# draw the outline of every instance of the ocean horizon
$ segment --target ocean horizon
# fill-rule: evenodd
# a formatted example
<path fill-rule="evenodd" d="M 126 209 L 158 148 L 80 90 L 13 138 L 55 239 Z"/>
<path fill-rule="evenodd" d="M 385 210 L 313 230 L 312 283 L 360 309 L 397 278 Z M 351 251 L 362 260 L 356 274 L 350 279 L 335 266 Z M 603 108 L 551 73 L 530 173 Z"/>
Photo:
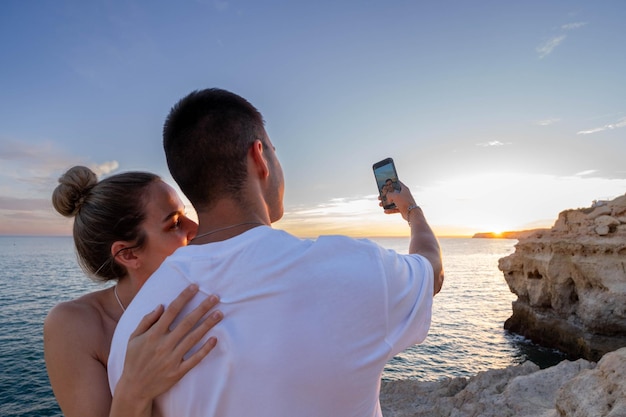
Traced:
<path fill-rule="evenodd" d="M 513 253 L 516 239 L 480 239 L 447 237 L 440 238 L 443 254 L 446 279 L 441 293 L 435 296 L 431 329 L 425 342 L 407 349 L 389 361 L 382 375 L 383 380 L 414 379 L 425 381 L 435 381 L 450 377 L 470 377 L 482 371 L 502 368 L 530 360 L 544 368 L 555 364 L 566 358 L 561 352 L 540 347 L 521 337 L 503 330 L 503 323 L 511 314 L 511 302 L 517 297 L 511 293 L 497 264 L 498 259 Z M 42 325 L 47 312 L 56 304 L 105 287 L 88 279 L 78 267 L 71 236 L 0 236 L 0 392 L 0 416 L 62 416 L 48 382 L 43 355 Z M 409 237 L 370 238 L 385 247 L 404 253 L 408 250 Z"/>

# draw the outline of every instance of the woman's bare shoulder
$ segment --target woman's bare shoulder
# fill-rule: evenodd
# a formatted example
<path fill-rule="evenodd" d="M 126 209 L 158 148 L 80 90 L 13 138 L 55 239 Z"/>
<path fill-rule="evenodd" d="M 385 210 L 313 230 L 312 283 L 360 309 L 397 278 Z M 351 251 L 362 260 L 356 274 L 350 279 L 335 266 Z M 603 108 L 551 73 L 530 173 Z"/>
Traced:
<path fill-rule="evenodd" d="M 107 290 L 102 290 L 87 294 L 76 299 L 59 303 L 50 310 L 44 322 L 44 333 L 53 331 L 57 334 L 63 334 L 67 336 L 71 334 L 79 334 L 83 336 L 87 334 L 95 334 L 102 333 L 104 311 L 102 307 L 102 300 Z"/>

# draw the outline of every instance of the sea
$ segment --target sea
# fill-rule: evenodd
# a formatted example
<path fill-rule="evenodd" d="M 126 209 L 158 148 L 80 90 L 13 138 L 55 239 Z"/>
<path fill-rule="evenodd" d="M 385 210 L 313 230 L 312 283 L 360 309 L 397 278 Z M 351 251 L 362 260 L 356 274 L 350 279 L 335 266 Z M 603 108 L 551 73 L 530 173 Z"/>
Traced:
<path fill-rule="evenodd" d="M 517 297 L 510 292 L 502 273 L 497 267 L 498 259 L 513 253 L 517 240 L 500 239 L 440 238 L 445 270 L 445 282 L 442 291 L 435 297 L 432 326 L 425 342 L 405 350 L 387 363 L 382 376 L 384 380 L 414 379 L 424 381 L 435 381 L 449 377 L 469 377 L 490 369 L 502 368 L 529 360 L 543 368 L 554 365 L 566 358 L 561 352 L 540 347 L 521 337 L 503 330 L 503 323 L 511 314 L 511 303 Z M 61 416 L 47 377 L 43 353 L 42 325 L 47 312 L 56 304 L 104 287 L 89 280 L 78 267 L 71 237 L 22 237 L 0 236 L 0 416 Z M 383 246 L 407 254 L 409 238 L 371 238 Z"/>

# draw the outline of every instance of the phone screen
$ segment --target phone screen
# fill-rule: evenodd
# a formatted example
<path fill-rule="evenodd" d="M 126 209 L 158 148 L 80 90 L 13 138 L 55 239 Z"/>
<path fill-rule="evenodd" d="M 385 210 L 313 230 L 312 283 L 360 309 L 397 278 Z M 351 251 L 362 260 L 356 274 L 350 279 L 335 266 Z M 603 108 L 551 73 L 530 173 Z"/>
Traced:
<path fill-rule="evenodd" d="M 395 208 L 395 204 L 391 203 L 387 201 L 387 194 L 393 192 L 400 191 L 401 187 L 399 183 L 396 169 L 392 158 L 386 158 L 372 165 L 378 189 L 384 209 L 390 209 Z"/>

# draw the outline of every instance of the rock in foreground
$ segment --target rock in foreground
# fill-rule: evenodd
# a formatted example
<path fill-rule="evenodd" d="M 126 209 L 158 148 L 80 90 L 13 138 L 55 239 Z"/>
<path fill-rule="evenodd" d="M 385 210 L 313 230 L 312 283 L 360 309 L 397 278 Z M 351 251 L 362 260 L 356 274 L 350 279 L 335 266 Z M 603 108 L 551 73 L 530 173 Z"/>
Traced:
<path fill-rule="evenodd" d="M 572 417 L 593 416 L 626 417 L 626 348 L 608 354 L 597 364 L 581 359 L 574 362 L 564 361 L 553 367 L 542 370 L 530 362 L 500 370 L 482 372 L 474 377 L 446 379 L 439 382 L 422 382 L 413 380 L 383 381 L 381 391 L 381 405 L 384 417 L 508 417 Z"/>

